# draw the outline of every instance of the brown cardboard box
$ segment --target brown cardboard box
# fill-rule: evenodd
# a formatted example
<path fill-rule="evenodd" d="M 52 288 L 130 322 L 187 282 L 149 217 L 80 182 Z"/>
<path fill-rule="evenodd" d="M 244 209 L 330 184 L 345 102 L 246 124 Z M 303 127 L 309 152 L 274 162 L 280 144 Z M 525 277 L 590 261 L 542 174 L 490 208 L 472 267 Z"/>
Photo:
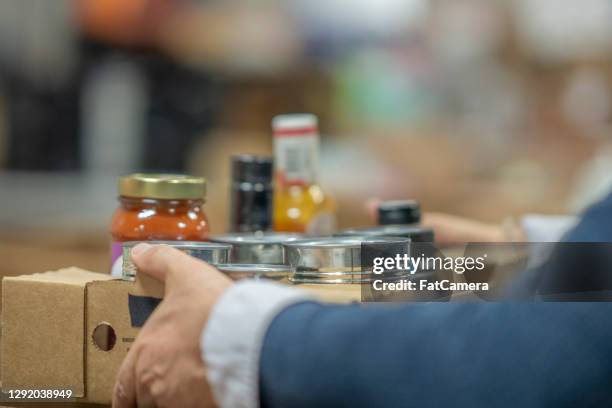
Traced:
<path fill-rule="evenodd" d="M 144 320 L 160 300 L 146 295 L 141 285 L 113 279 L 108 275 L 89 272 L 74 267 L 53 272 L 4 278 L 3 283 L 2 346 L 1 382 L 3 390 L 16 389 L 71 389 L 80 402 L 107 404 L 111 402 L 113 387 L 117 371 Z M 158 286 L 156 290 L 158 299 L 161 293 Z"/>
<path fill-rule="evenodd" d="M 70 389 L 80 403 L 111 404 L 112 391 L 118 369 L 133 342 L 141 326 L 163 296 L 163 285 L 151 278 L 139 275 L 136 283 L 113 279 L 110 275 L 91 272 L 76 268 L 68 268 L 57 271 L 3 278 L 2 284 L 2 332 L 0 374 L 3 391 L 19 389 Z M 346 302 L 359 295 L 360 291 L 349 291 L 345 293 L 326 292 L 312 289 L 314 294 L 327 301 Z"/>

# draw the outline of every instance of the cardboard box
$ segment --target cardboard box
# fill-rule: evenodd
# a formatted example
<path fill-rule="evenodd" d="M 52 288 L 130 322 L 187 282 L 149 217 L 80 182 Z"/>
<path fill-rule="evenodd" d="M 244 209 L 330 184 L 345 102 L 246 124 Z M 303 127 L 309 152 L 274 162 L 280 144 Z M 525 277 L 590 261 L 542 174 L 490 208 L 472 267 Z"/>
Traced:
<path fill-rule="evenodd" d="M 53 272 L 4 278 L 3 283 L 2 343 L 1 378 L 3 390 L 18 389 L 71 389 L 80 402 L 111 404 L 112 391 L 118 369 L 145 320 L 159 302 L 162 294 L 159 284 L 154 284 L 146 291 L 141 284 L 112 279 L 109 275 L 90 272 L 76 268 L 71 268 Z"/>
<path fill-rule="evenodd" d="M 2 284 L 2 334 L 0 368 L 0 378 L 3 391 L 19 389 L 70 389 L 79 403 L 110 404 L 117 372 L 140 328 L 163 297 L 163 286 L 158 282 L 145 276 L 138 276 L 137 283 L 114 279 L 110 275 L 91 272 L 76 268 L 68 268 L 57 271 L 3 278 Z M 358 299 L 360 292 L 353 290 L 346 293 L 330 293 L 313 289 L 312 293 L 327 301 L 342 302 Z"/>

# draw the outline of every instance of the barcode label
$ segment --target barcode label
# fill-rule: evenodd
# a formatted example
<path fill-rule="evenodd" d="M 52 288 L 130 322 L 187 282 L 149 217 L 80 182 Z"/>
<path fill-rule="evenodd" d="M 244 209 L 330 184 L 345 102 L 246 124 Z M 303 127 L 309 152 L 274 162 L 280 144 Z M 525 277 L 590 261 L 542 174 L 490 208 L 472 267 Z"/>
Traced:
<path fill-rule="evenodd" d="M 288 147 L 285 152 L 285 171 L 288 177 L 293 178 L 298 177 L 304 167 L 304 158 L 301 149 L 294 147 Z"/>
<path fill-rule="evenodd" d="M 297 137 L 275 137 L 274 143 L 275 151 L 275 164 L 277 173 L 281 177 L 281 182 L 311 184 L 315 182 L 317 174 L 318 138 L 316 134 L 311 134 Z"/>

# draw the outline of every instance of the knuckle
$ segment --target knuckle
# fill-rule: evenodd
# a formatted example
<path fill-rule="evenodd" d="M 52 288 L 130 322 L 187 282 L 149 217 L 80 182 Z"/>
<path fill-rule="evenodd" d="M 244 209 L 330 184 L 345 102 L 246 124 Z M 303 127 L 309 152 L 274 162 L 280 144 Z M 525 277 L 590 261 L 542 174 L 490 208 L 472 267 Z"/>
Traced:
<path fill-rule="evenodd" d="M 126 402 L 127 400 L 127 395 L 123 384 L 121 381 L 117 381 L 115 385 L 113 390 L 113 394 L 114 400 L 116 404 L 122 404 Z"/>
<path fill-rule="evenodd" d="M 142 261 L 141 266 L 148 269 L 155 268 L 163 267 L 167 265 L 169 259 L 174 256 L 174 249 L 167 245 L 156 245 L 147 252 L 146 255 Z"/>
<path fill-rule="evenodd" d="M 140 360 L 144 357 L 146 357 L 147 353 L 150 353 L 152 347 L 151 342 L 149 338 L 150 336 L 145 332 L 145 328 L 143 328 L 142 332 L 138 335 L 137 339 L 132 348 L 132 349 L 138 356 L 138 360 Z"/>
<path fill-rule="evenodd" d="M 158 245 L 153 248 L 152 248 L 150 252 L 151 256 L 149 256 L 153 259 L 157 259 L 164 258 L 173 254 L 173 248 L 167 245 Z"/>

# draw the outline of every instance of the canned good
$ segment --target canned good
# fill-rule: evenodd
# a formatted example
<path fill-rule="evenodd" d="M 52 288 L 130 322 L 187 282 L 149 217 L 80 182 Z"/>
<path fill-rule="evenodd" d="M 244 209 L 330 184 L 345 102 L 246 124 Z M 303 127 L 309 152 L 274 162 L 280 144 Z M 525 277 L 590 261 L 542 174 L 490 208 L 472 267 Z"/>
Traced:
<path fill-rule="evenodd" d="M 374 287 L 374 283 L 401 283 L 407 281 L 438 280 L 437 270 L 421 269 L 414 271 L 401 269 L 395 270 L 385 268 L 384 274 L 374 274 L 370 269 L 375 258 L 380 257 L 386 258 L 407 255 L 411 256 L 415 249 L 421 247 L 428 254 L 433 245 L 426 243 L 415 243 L 405 237 L 393 237 L 359 236 L 357 237 L 336 237 L 294 241 L 285 244 L 286 258 L 292 269 L 288 281 L 312 292 L 322 300 L 332 302 L 389 301 L 429 301 L 445 296 L 445 293 L 425 293 L 418 291 L 378 292 Z"/>
<path fill-rule="evenodd" d="M 225 244 L 205 242 L 175 241 L 147 241 L 148 244 L 155 245 L 167 245 L 176 248 L 189 255 L 214 265 L 228 263 L 229 256 L 231 245 Z M 133 247 L 142 242 L 138 241 L 132 241 L 123 243 L 123 269 L 122 278 L 125 280 L 134 280 L 136 275 L 136 267 L 131 258 L 131 251 Z"/>
<path fill-rule="evenodd" d="M 285 264 L 285 260 L 283 244 L 287 242 L 295 241 L 303 236 L 299 234 L 266 232 L 244 234 L 236 233 L 213 236 L 211 242 L 230 244 L 232 247 L 230 255 L 230 262 L 234 264 L 254 264 L 281 265 Z"/>
<path fill-rule="evenodd" d="M 376 244 L 392 246 L 396 253 L 402 252 L 409 253 L 410 247 L 410 239 L 399 237 L 376 237 L 363 236 L 359 237 L 335 237 L 300 240 L 284 243 L 287 263 L 293 268 L 289 280 L 294 283 L 325 284 L 359 284 L 369 282 L 371 278 L 371 272 L 362 269 L 362 244 Z"/>
<path fill-rule="evenodd" d="M 228 276 L 233 280 L 252 279 L 265 279 L 277 281 L 286 280 L 291 270 L 290 266 L 281 265 L 249 264 L 220 264 L 215 267 Z"/>
<path fill-rule="evenodd" d="M 434 234 L 433 229 L 410 225 L 398 225 L 385 225 L 374 227 L 347 229 L 333 235 L 340 237 L 364 236 L 371 237 L 386 237 L 386 236 L 410 238 L 412 242 L 434 242 Z"/>
<path fill-rule="evenodd" d="M 369 284 L 373 279 L 372 273 L 362 266 L 362 258 L 366 261 L 367 254 L 362 254 L 362 244 L 379 244 L 384 248 L 388 244 L 389 253 L 408 253 L 410 249 L 410 239 L 399 237 L 382 237 L 355 236 L 351 237 L 333 237 L 293 241 L 285 244 L 286 261 L 293 268 L 288 278 L 291 283 L 311 292 L 317 297 L 324 301 L 337 303 L 358 302 L 362 300 L 362 292 L 364 284 Z M 387 272 L 380 279 L 389 280 L 400 279 L 408 275 L 407 271 Z"/>

